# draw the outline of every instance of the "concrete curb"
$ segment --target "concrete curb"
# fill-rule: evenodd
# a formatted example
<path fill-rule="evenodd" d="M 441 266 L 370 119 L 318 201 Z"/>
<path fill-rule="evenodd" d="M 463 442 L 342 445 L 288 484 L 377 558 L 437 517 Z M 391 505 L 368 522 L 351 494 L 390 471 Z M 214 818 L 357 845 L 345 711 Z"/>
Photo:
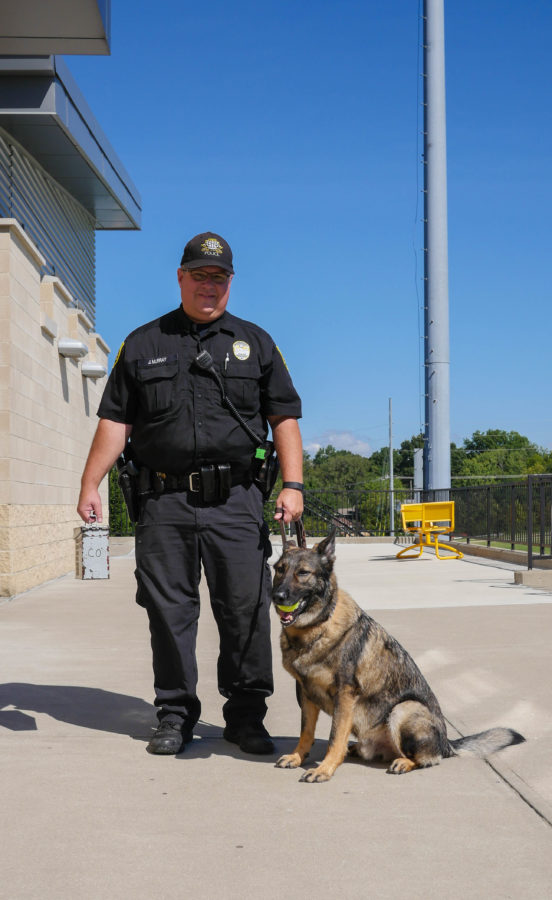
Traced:
<path fill-rule="evenodd" d="M 514 572 L 514 583 L 520 585 L 525 585 L 544 590 L 552 591 L 552 571 L 540 569 L 529 570 Z"/>

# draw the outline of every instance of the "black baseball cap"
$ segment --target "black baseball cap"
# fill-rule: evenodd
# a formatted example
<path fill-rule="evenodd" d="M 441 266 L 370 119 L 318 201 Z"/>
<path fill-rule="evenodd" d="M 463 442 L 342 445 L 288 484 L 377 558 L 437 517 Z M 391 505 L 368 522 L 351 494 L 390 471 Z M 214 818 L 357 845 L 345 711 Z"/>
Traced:
<path fill-rule="evenodd" d="M 230 246 L 221 236 L 211 232 L 205 232 L 195 236 L 186 244 L 180 266 L 186 269 L 198 268 L 206 265 L 217 266 L 230 273 L 234 274 L 232 252 Z"/>

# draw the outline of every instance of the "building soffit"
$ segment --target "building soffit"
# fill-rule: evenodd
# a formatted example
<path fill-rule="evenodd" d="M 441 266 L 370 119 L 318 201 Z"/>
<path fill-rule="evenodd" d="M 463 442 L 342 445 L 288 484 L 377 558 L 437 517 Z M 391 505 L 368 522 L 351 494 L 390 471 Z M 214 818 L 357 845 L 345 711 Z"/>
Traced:
<path fill-rule="evenodd" d="M 141 222 L 140 195 L 85 101 L 63 60 L 55 56 L 33 57 L 0 57 L 0 125 L 40 163 L 43 168 L 90 212 L 94 219 L 96 229 L 139 229 Z"/>
<path fill-rule="evenodd" d="M 87 54 L 108 55 L 110 51 L 110 0 L 26 0 L 2 0 L 2 31 L 0 35 L 0 54 L 40 55 L 45 54 Z"/>

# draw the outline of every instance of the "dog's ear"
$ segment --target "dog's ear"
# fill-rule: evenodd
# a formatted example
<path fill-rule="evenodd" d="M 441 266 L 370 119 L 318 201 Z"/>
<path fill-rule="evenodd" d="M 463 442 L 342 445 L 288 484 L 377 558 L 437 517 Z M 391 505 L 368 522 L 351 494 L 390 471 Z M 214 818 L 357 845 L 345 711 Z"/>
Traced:
<path fill-rule="evenodd" d="M 326 538 L 317 545 L 316 550 L 320 557 L 322 562 L 332 565 L 335 560 L 335 543 L 336 529 L 334 526 Z"/>
<path fill-rule="evenodd" d="M 285 553 L 291 551 L 295 551 L 299 549 L 295 541 L 293 540 L 286 540 L 283 551 Z"/>

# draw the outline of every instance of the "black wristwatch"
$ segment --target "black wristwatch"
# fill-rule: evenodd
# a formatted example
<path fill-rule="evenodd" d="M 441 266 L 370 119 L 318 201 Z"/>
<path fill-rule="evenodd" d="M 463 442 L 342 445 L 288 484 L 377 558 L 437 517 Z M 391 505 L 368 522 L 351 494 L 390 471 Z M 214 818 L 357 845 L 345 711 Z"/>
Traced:
<path fill-rule="evenodd" d="M 284 489 L 292 489 L 301 491 L 303 494 L 304 490 L 304 486 L 303 483 L 292 481 L 284 481 L 282 485 Z"/>

